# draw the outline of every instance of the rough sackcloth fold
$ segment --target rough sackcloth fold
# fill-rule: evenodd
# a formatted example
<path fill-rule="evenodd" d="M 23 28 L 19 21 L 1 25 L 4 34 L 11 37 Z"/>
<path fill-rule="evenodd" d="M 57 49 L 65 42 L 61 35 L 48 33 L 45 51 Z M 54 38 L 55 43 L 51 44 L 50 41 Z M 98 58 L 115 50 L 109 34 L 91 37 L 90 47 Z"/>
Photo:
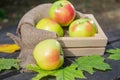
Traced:
<path fill-rule="evenodd" d="M 44 18 L 49 17 L 48 14 L 49 9 L 52 4 L 51 3 L 47 3 L 45 4 L 41 4 L 32 9 L 25 14 L 22 18 L 19 23 L 16 31 L 17 35 L 17 36 L 11 33 L 7 33 L 7 37 L 8 36 L 17 44 L 21 47 L 21 49 L 20 53 L 18 57 L 21 61 L 20 63 L 20 67 L 22 68 L 21 72 L 25 72 L 27 71 L 25 67 L 26 67 L 27 64 L 31 64 L 34 65 L 35 63 L 35 61 L 32 54 L 34 48 L 40 41 L 51 38 L 56 39 L 57 39 L 57 37 L 56 33 L 44 30 L 38 29 L 35 28 L 36 23 L 41 19 Z M 85 17 L 86 17 L 85 15 L 77 11 L 76 12 L 76 18 Z"/>

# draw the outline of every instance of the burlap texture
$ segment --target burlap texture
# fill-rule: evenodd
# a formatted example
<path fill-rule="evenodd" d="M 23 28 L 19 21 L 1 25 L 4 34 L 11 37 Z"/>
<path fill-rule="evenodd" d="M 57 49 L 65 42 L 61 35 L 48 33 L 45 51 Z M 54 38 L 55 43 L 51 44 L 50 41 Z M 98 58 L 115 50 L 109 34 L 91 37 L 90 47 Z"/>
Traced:
<path fill-rule="evenodd" d="M 18 57 L 21 60 L 20 65 L 22 69 L 22 71 L 23 71 L 27 70 L 25 68 L 27 64 L 32 64 L 34 65 L 35 63 L 32 53 L 35 46 L 41 41 L 45 39 L 52 38 L 57 39 L 57 37 L 56 33 L 51 32 L 43 30 L 37 29 L 35 27 L 36 23 L 41 19 L 46 17 L 50 17 L 48 15 L 48 11 L 51 5 L 51 3 L 46 3 L 48 4 L 43 4 L 39 5 L 36 7 L 32 9 L 25 14 L 20 21 L 18 25 L 17 31 L 15 32 L 17 32 L 17 36 L 15 36 L 15 35 L 11 33 L 7 33 L 8 36 L 15 41 L 15 43 L 19 45 L 21 47 L 21 51 Z M 85 15 L 77 11 L 76 12 L 76 18 L 85 17 L 86 17 Z"/>

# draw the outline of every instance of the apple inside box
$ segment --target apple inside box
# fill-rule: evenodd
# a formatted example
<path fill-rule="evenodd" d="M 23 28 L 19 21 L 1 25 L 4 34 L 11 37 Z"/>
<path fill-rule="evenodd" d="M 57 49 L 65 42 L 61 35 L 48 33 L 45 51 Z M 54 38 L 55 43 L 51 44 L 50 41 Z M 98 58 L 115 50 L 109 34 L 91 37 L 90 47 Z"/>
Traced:
<path fill-rule="evenodd" d="M 96 36 L 90 37 L 71 37 L 67 36 L 63 37 L 59 37 L 58 40 L 61 44 L 63 48 L 63 50 L 65 54 L 65 56 L 84 56 L 97 54 L 99 55 L 103 55 L 105 50 L 105 47 L 107 43 L 107 39 L 108 40 L 106 36 L 98 23 L 95 18 L 92 14 L 85 14 L 89 17 L 87 18 L 91 18 L 95 23 L 97 27 L 98 31 L 99 32 L 94 35 Z"/>

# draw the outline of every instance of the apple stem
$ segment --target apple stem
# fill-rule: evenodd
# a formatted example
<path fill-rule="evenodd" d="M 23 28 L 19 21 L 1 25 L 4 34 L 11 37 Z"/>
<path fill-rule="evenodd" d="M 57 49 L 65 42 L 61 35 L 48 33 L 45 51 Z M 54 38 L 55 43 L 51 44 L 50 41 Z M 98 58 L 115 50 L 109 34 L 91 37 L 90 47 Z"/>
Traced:
<path fill-rule="evenodd" d="M 63 7 L 63 5 L 64 4 L 60 3 L 60 7 Z"/>

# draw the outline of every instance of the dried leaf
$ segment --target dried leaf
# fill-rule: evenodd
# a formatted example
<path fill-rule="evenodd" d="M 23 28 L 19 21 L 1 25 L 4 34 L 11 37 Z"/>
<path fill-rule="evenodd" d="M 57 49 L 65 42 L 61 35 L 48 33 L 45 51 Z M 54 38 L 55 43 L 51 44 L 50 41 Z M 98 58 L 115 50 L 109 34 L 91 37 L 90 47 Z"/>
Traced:
<path fill-rule="evenodd" d="M 20 47 L 16 44 L 0 44 L 0 52 L 9 53 L 13 53 L 18 50 L 20 50 Z"/>

